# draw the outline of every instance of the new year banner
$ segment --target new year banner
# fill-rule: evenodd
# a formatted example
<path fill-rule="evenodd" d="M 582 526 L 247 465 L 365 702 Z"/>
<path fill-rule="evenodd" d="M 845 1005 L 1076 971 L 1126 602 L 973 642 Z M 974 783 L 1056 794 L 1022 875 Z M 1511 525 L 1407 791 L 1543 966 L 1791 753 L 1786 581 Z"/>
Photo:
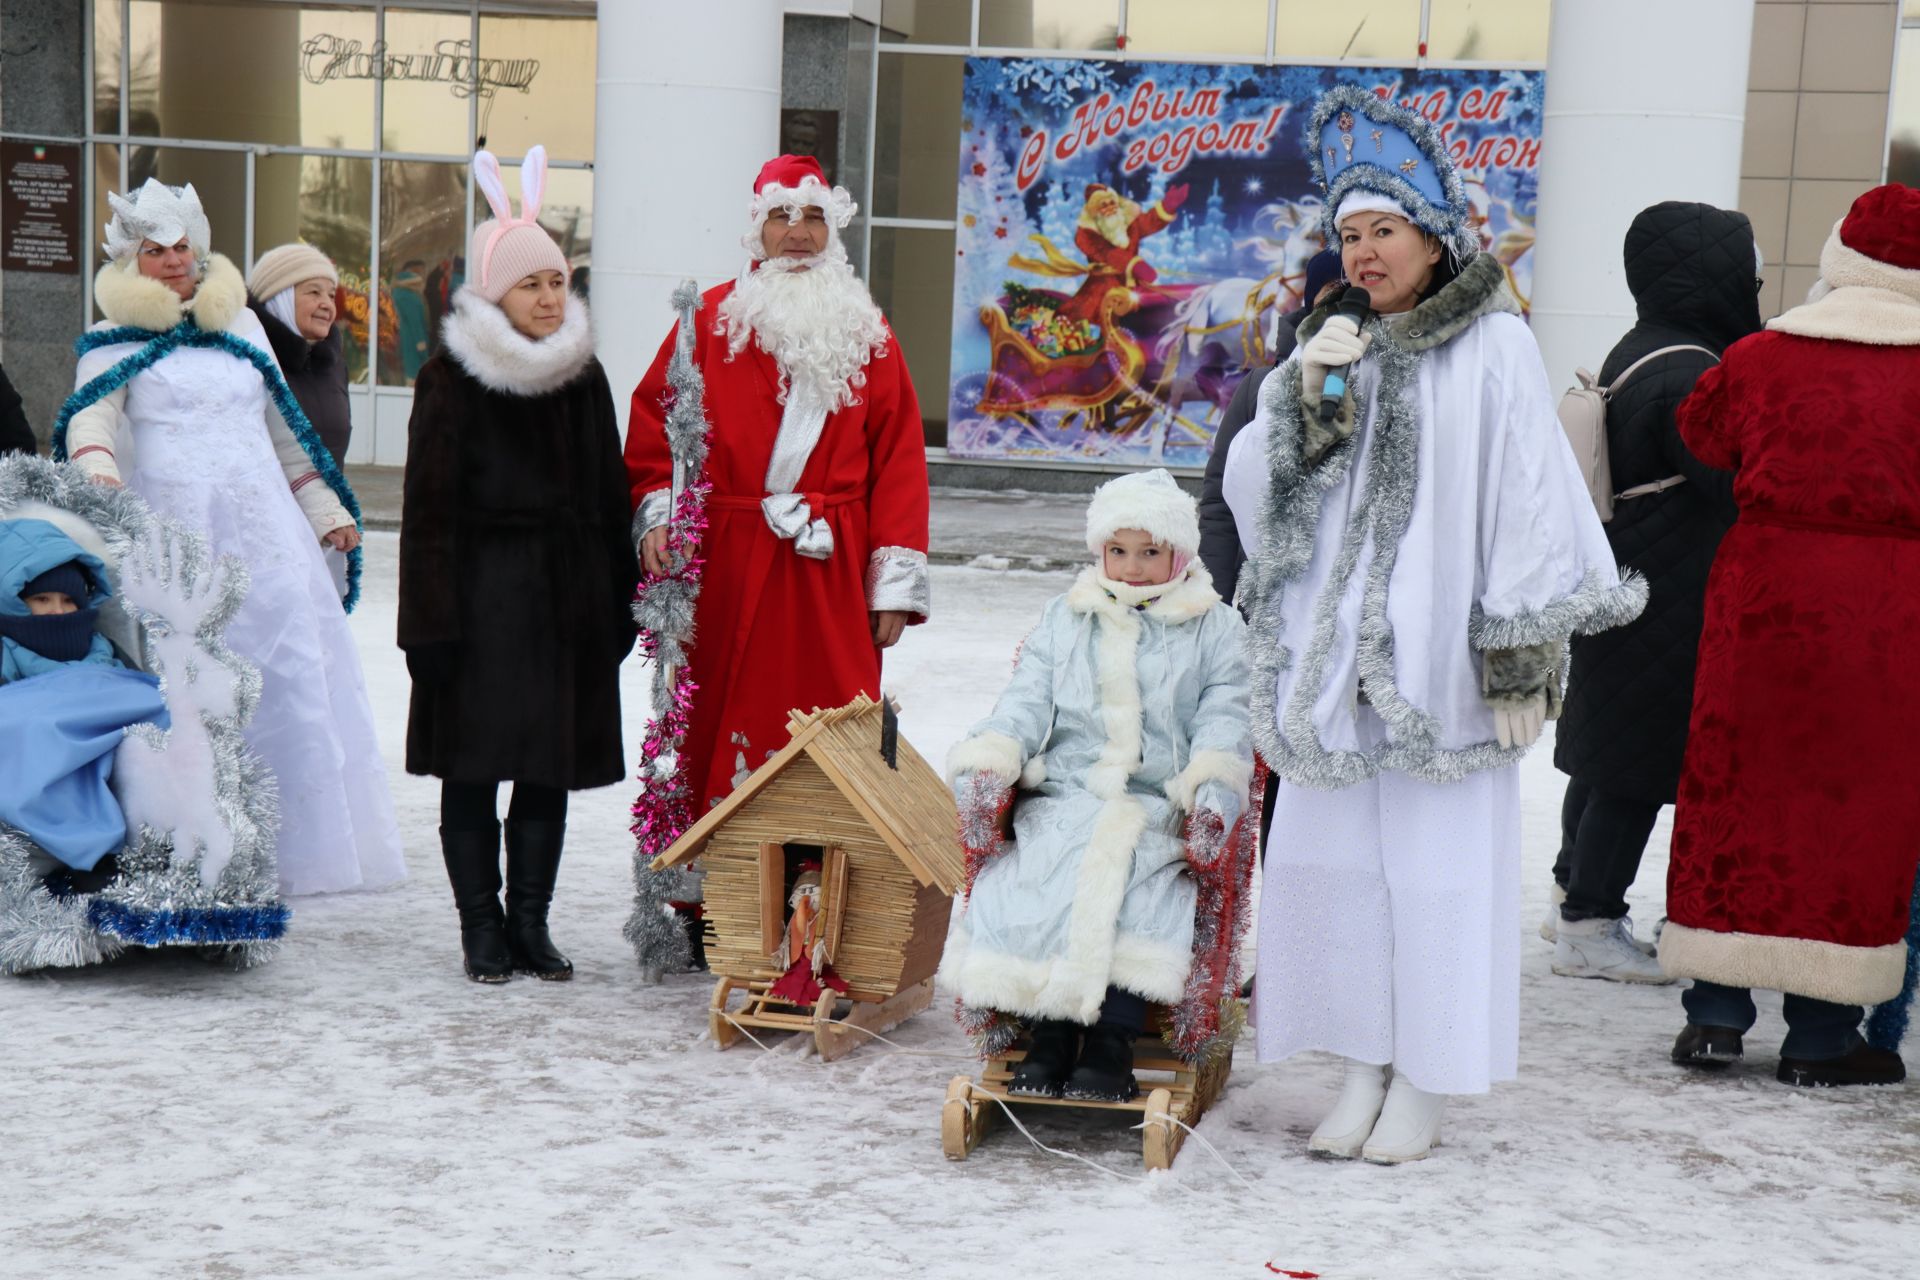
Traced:
<path fill-rule="evenodd" d="M 1529 297 L 1544 74 L 1538 71 L 1414 70 L 972 58 L 965 67 L 948 450 L 958 457 L 1203 466 L 1221 413 L 1246 370 L 1270 365 L 1276 320 L 1300 306 L 1306 263 L 1325 246 L 1303 133 L 1315 100 L 1336 83 L 1357 83 L 1418 109 L 1442 131 L 1466 180 L 1482 242 L 1505 266 L 1522 303 Z"/>

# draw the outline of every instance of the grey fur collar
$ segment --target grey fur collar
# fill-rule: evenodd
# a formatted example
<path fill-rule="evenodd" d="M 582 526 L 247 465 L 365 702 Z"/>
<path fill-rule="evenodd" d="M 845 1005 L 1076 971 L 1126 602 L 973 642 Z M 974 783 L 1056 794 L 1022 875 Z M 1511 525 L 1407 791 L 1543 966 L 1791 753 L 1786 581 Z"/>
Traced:
<path fill-rule="evenodd" d="M 1281 674 L 1301 665 L 1291 697 L 1277 712 L 1256 706 L 1251 719 L 1255 743 L 1270 766 L 1294 784 L 1336 790 L 1392 769 L 1438 784 L 1519 760 L 1525 749 L 1503 749 L 1491 740 L 1456 749 L 1440 747 L 1438 718 L 1409 702 L 1397 686 L 1394 633 L 1386 611 L 1389 584 L 1417 494 L 1420 423 L 1410 399 L 1425 352 L 1462 333 L 1478 316 L 1516 309 L 1498 262 L 1484 254 L 1469 262 L 1459 278 L 1413 311 L 1401 326 L 1371 321 L 1379 383 L 1373 416 L 1367 428 L 1337 443 L 1314 465 L 1303 461 L 1300 371 L 1296 361 L 1266 383 L 1263 408 L 1268 422 L 1268 492 L 1260 515 L 1261 549 L 1242 574 L 1252 690 L 1276 690 Z M 1370 538 L 1375 549 L 1363 582 L 1356 666 L 1368 700 L 1387 726 L 1387 743 L 1371 751 L 1330 750 L 1321 741 L 1312 715 L 1338 633 L 1337 612 Z M 1525 619 L 1485 619 L 1476 614 L 1469 640 L 1476 648 L 1510 647 L 1612 626 L 1636 617 L 1647 598 L 1644 581 L 1630 579 L 1614 589 L 1590 580 L 1576 593 Z M 1322 496 L 1346 477 L 1363 439 L 1371 441 L 1359 499 L 1338 547 L 1328 585 L 1316 601 L 1306 636 L 1284 634 L 1283 589 L 1304 575 L 1314 556 Z"/>
<path fill-rule="evenodd" d="M 538 397 L 570 384 L 595 356 L 588 307 L 578 297 L 568 297 L 561 328 L 543 340 L 530 339 L 515 329 L 500 308 L 464 287 L 453 295 L 453 308 L 443 322 L 443 333 L 448 351 L 466 371 L 490 390 L 523 397 Z"/>
<path fill-rule="evenodd" d="M 1431 297 L 1416 305 L 1396 327 L 1375 321 L 1376 343 L 1382 330 L 1392 333 L 1392 341 L 1407 351 L 1424 351 L 1448 343 L 1482 315 L 1500 313 L 1521 314 L 1521 307 L 1508 285 L 1504 268 L 1498 260 L 1483 252 L 1468 260 L 1456 278 Z M 1319 306 L 1298 328 L 1298 342 L 1303 346 L 1336 310 L 1332 301 Z"/>

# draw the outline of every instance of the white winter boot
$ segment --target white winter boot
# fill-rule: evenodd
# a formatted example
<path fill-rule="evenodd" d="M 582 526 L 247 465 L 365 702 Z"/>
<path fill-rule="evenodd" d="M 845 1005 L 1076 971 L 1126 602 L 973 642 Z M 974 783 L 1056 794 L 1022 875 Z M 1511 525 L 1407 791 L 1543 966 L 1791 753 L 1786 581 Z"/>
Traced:
<path fill-rule="evenodd" d="M 1560 908 L 1566 899 L 1566 890 L 1555 881 L 1551 888 L 1549 910 L 1538 931 L 1542 940 L 1553 944 L 1557 939 L 1557 932 L 1561 917 Z"/>
<path fill-rule="evenodd" d="M 1341 1093 L 1333 1109 L 1310 1136 L 1308 1152 L 1346 1159 L 1359 1155 L 1381 1112 L 1387 1093 L 1387 1067 L 1348 1059 L 1345 1063 L 1345 1073 Z"/>
<path fill-rule="evenodd" d="M 1598 978 L 1620 982 L 1659 985 L 1670 984 L 1674 979 L 1665 974 L 1657 960 L 1644 952 L 1637 944 L 1626 921 L 1618 919 L 1594 918 L 1576 922 L 1561 921 L 1551 971 L 1560 976 Z"/>
<path fill-rule="evenodd" d="M 1448 1095 L 1424 1092 L 1395 1072 L 1380 1115 L 1359 1154 L 1365 1161 L 1381 1164 L 1397 1164 L 1426 1158 L 1434 1147 L 1440 1145 L 1439 1129 Z"/>

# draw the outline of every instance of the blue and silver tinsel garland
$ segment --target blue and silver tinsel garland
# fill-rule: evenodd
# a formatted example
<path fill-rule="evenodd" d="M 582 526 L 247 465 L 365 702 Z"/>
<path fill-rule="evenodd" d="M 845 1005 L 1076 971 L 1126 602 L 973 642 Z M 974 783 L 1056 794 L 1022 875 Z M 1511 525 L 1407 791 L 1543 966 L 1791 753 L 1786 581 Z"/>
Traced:
<path fill-rule="evenodd" d="M 52 431 L 51 454 L 55 462 L 67 462 L 66 434 L 74 415 L 130 383 L 132 379 L 181 347 L 221 350 L 250 364 L 262 378 L 275 408 L 279 412 L 315 470 L 359 526 L 363 523 L 359 505 L 346 478 L 304 413 L 271 357 L 254 345 L 225 331 L 201 330 L 190 317 L 163 334 L 134 326 L 119 326 L 84 334 L 74 343 L 77 357 L 107 346 L 140 343 L 142 348 L 76 390 L 63 404 Z M 357 606 L 361 590 L 362 552 L 358 547 L 348 554 L 347 589 L 342 606 L 349 613 Z"/>
<path fill-rule="evenodd" d="M 120 875 L 98 894 L 50 893 L 33 861 L 36 850 L 24 833 L 0 823 L 0 974 L 86 965 L 110 959 L 129 946 L 181 945 L 222 949 L 240 967 L 262 962 L 276 951 L 290 915 L 279 893 L 276 846 L 279 818 L 276 781 L 240 733 L 258 703 L 261 679 L 256 667 L 227 648 L 223 633 L 247 594 L 248 578 L 243 563 L 213 556 L 204 538 L 157 516 L 132 491 L 88 484 L 81 469 L 28 456 L 0 458 L 0 520 L 25 506 L 42 505 L 70 513 L 96 529 L 115 567 L 137 560 L 150 579 L 180 597 L 197 597 L 207 602 L 194 628 L 188 671 L 167 671 L 157 659 L 158 641 L 179 631 L 179 623 L 117 594 L 113 605 L 131 626 L 132 658 L 158 675 L 164 695 L 180 680 L 191 685 L 218 667 L 232 688 L 233 715 L 201 714 L 212 756 L 209 785 L 215 808 L 232 837 L 232 857 L 212 886 L 201 882 L 197 849 L 176 855 L 172 833 L 142 826 L 116 854 Z M 157 747 L 171 733 L 143 724 L 128 731 Z"/>

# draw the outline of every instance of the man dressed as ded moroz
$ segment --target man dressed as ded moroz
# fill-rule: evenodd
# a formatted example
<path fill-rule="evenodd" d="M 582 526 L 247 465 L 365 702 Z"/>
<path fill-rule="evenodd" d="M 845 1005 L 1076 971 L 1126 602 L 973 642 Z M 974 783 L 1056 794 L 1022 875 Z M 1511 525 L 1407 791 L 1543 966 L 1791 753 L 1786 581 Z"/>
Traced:
<path fill-rule="evenodd" d="M 829 187 L 817 160 L 789 155 L 768 162 L 755 180 L 743 244 L 751 258 L 736 280 L 706 291 L 693 315 L 692 360 L 703 379 L 707 432 L 705 527 L 698 550 L 706 565 L 696 604 L 688 670 L 696 689 L 677 763 L 695 819 L 786 744 L 791 710 L 844 705 L 858 693 L 880 696 L 881 652 L 929 614 L 927 556 L 929 494 L 920 411 L 900 347 L 865 285 L 854 273 L 839 235 L 856 208 L 844 188 Z M 665 420 L 676 396 L 667 369 L 680 335 L 675 326 L 633 396 L 626 457 L 644 568 L 651 580 L 676 571 L 667 551 L 674 471 Z"/>

